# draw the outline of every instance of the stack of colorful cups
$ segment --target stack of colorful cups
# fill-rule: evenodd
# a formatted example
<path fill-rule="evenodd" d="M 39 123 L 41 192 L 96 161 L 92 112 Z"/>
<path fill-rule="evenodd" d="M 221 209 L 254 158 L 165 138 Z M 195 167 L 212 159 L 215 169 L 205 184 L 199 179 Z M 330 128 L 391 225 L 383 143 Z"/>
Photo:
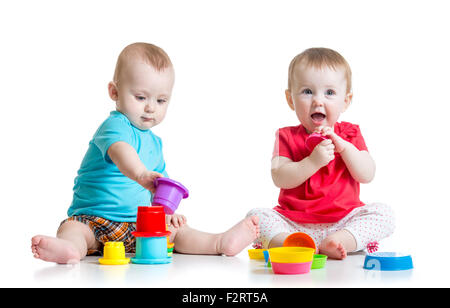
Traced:
<path fill-rule="evenodd" d="M 168 178 L 160 177 L 155 180 L 156 191 L 153 198 L 151 207 L 138 207 L 138 211 L 136 225 L 136 231 L 132 233 L 136 238 L 136 257 L 131 259 L 132 263 L 145 264 L 155 264 L 170 263 L 172 259 L 172 255 L 174 244 L 169 242 L 168 236 L 171 232 L 167 230 L 165 215 L 172 215 L 178 207 L 181 199 L 187 198 L 189 194 L 187 189 L 180 183 Z"/>
<path fill-rule="evenodd" d="M 172 257 L 173 252 L 174 248 L 174 243 L 169 242 L 169 237 L 167 237 L 167 251 L 168 257 Z"/>
<path fill-rule="evenodd" d="M 142 264 L 159 264 L 170 263 L 172 259 L 167 255 L 167 237 L 171 232 L 166 230 L 165 214 L 162 206 L 155 206 L 147 207 L 143 206 L 138 208 L 136 227 L 136 231 L 131 233 L 136 237 L 136 253 L 135 257 L 131 259 L 131 263 Z"/>
<path fill-rule="evenodd" d="M 282 247 L 308 247 L 313 248 L 317 252 L 318 250 L 313 239 L 307 234 L 302 232 L 297 232 L 289 235 L 285 240 Z M 310 269 L 320 269 L 324 267 L 326 263 L 327 257 L 326 255 L 318 254 L 314 254 L 312 264 Z"/>
<path fill-rule="evenodd" d="M 152 206 L 163 206 L 165 214 L 171 215 L 175 212 L 178 207 L 181 200 L 188 197 L 189 193 L 186 187 L 185 187 L 180 183 L 168 178 L 160 177 L 155 180 L 156 191 L 153 197 Z M 171 258 L 173 253 L 174 247 L 174 243 L 170 243 L 169 238 L 167 236 L 167 253 L 169 258 Z"/>
<path fill-rule="evenodd" d="M 302 274 L 310 272 L 312 262 L 314 253 L 314 249 L 306 247 L 277 247 L 275 248 L 270 248 L 268 251 L 272 269 L 275 274 Z"/>

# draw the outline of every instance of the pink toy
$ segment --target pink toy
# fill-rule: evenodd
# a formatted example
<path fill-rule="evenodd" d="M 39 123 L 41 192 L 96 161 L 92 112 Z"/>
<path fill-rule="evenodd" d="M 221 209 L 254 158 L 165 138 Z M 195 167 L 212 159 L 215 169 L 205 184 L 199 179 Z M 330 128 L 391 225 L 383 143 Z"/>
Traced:
<path fill-rule="evenodd" d="M 328 139 L 328 137 L 321 135 L 323 134 L 317 133 L 311 133 L 307 138 L 305 142 L 306 148 L 311 151 L 321 142 L 324 140 Z"/>
<path fill-rule="evenodd" d="M 309 273 L 311 268 L 312 261 L 308 262 L 300 263 L 281 263 L 271 262 L 273 272 L 276 274 L 289 274 L 287 275 L 296 274 L 302 274 Z"/>
<path fill-rule="evenodd" d="M 377 251 L 378 249 L 379 243 L 376 241 L 368 243 L 366 247 L 368 252 L 369 253 L 373 253 Z"/>
<path fill-rule="evenodd" d="M 187 189 L 180 183 L 176 181 L 172 180 L 168 178 L 160 177 L 155 180 L 156 191 L 153 197 L 152 206 L 163 206 L 165 213 L 170 215 L 174 213 L 178 206 L 181 200 L 188 197 L 189 193 Z"/>

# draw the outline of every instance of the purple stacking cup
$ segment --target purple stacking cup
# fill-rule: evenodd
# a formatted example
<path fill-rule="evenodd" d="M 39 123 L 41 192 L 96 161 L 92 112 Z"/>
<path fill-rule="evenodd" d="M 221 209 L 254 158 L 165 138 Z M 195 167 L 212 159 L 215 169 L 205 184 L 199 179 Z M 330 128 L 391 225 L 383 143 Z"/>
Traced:
<path fill-rule="evenodd" d="M 180 183 L 176 181 L 172 180 L 168 178 L 160 177 L 155 180 L 156 191 L 153 197 L 152 205 L 157 206 L 163 206 L 165 213 L 170 215 L 174 213 L 178 207 L 181 200 L 188 197 L 189 193 L 187 189 Z"/>

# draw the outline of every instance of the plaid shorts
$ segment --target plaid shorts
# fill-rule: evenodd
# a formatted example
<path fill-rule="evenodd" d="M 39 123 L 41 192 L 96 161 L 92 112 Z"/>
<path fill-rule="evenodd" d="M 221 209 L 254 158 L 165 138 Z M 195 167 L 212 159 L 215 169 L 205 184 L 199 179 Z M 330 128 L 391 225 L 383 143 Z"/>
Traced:
<path fill-rule="evenodd" d="M 87 255 L 101 254 L 105 243 L 109 241 L 118 241 L 123 242 L 127 253 L 135 253 L 135 237 L 130 233 L 136 230 L 136 222 L 119 222 L 111 221 L 101 217 L 84 215 L 70 217 L 61 222 L 61 225 L 66 222 L 71 221 L 77 221 L 86 224 L 92 231 L 96 240 L 101 243 L 100 250 L 88 250 Z"/>

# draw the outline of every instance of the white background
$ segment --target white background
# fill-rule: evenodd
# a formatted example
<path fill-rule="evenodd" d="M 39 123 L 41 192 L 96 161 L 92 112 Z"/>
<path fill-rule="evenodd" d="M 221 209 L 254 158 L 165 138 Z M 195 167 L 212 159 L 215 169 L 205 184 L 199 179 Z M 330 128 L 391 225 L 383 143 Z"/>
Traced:
<path fill-rule="evenodd" d="M 299 124 L 284 100 L 288 65 L 294 56 L 309 47 L 330 47 L 341 53 L 352 66 L 354 98 L 353 103 L 340 119 L 359 124 L 369 149 L 377 163 L 377 174 L 373 183 L 361 185 L 361 199 L 366 202 L 378 201 L 390 204 L 398 216 L 396 233 L 384 243 L 386 249 L 410 252 L 416 256 L 445 259 L 448 255 L 449 173 L 448 159 L 450 147 L 448 142 L 450 46 L 448 38 L 449 21 L 446 1 L 326 1 L 110 1 L 16 1 L 0 3 L 0 97 L 2 109 L 1 130 L 1 191 L 0 196 L 2 232 L 1 255 L 5 262 L 27 263 L 31 261 L 30 238 L 37 234 L 54 235 L 71 202 L 73 181 L 93 133 L 114 107 L 107 94 L 107 83 L 111 80 L 117 56 L 126 45 L 138 41 L 151 42 L 163 48 L 170 56 L 175 66 L 176 80 L 172 99 L 166 119 L 152 130 L 161 137 L 169 175 L 189 188 L 191 197 L 181 202 L 179 212 L 186 215 L 191 227 L 210 232 L 220 232 L 229 228 L 254 207 L 273 207 L 277 204 L 278 191 L 271 181 L 270 163 L 276 128 Z M 448 285 L 448 277 L 430 263 L 430 269 L 437 270 L 433 281 Z M 0 278 L 0 285 L 20 282 L 20 275 L 10 274 Z"/>

